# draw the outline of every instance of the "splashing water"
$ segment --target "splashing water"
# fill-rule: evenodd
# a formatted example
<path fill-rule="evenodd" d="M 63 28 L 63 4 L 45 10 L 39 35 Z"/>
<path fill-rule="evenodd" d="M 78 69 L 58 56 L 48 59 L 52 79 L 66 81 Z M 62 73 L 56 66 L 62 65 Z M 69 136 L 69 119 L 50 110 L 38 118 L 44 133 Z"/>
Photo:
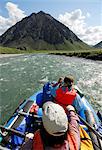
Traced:
<path fill-rule="evenodd" d="M 53 80 L 57 80 L 60 76 L 73 75 L 75 79 L 75 82 L 78 86 L 83 92 L 83 93 L 87 94 L 91 96 L 90 102 L 95 110 L 99 110 L 102 109 L 102 62 L 100 61 L 93 61 L 80 58 L 69 57 L 63 56 L 47 55 L 39 54 L 35 54 L 33 55 L 26 55 L 11 57 L 2 58 L 0 61 L 0 123 L 4 123 L 12 114 L 16 108 L 23 99 L 27 99 L 29 97 L 35 92 L 42 88 L 42 84 L 41 84 L 37 81 L 42 80 L 47 80 L 51 81 Z"/>

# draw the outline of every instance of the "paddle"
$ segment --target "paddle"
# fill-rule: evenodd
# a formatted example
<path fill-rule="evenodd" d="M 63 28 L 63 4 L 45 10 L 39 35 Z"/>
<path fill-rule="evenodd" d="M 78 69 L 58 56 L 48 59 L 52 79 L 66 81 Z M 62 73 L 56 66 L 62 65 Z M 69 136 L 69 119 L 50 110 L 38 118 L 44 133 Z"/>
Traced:
<path fill-rule="evenodd" d="M 25 134 L 21 132 L 14 129 L 8 128 L 2 125 L 0 125 L 0 129 L 8 132 L 12 135 L 14 135 L 14 134 L 20 137 L 25 138 Z M 2 133 L 1 132 L 1 134 L 2 134 Z"/>
<path fill-rule="evenodd" d="M 5 136 L 6 138 L 7 132 L 6 135 L 4 131 L 8 132 L 9 134 L 18 136 L 22 138 L 25 138 L 26 135 L 23 133 L 14 129 L 5 127 L 6 126 L 0 125 L 1 133 L 1 134 L 4 138 Z M 41 116 L 36 115 L 28 113 L 21 111 L 17 111 L 18 115 L 25 116 L 31 116 L 37 118 L 41 118 Z M 41 122 L 43 121 L 39 120 L 35 120 L 35 122 L 39 125 L 37 126 L 41 126 Z"/>
<path fill-rule="evenodd" d="M 1 125 L 0 124 L 0 129 L 8 132 L 12 135 L 13 134 L 14 134 L 20 137 L 25 138 L 25 134 L 14 129 L 12 129 L 5 127 Z M 96 136 L 102 140 L 102 135 L 100 134 L 93 128 L 81 117 L 77 114 L 81 121 L 93 132 Z M 36 115 L 37 118 L 38 116 L 38 118 L 41 116 Z M 25 114 L 24 112 L 25 116 L 27 113 Z"/>
<path fill-rule="evenodd" d="M 80 120 L 93 132 L 96 136 L 102 140 L 102 135 L 99 133 L 92 127 L 80 116 L 77 114 Z"/>
<path fill-rule="evenodd" d="M 87 123 L 82 117 L 77 114 L 80 119 L 92 132 L 98 137 L 102 140 L 102 135 L 96 131 L 93 127 L 89 126 L 91 125 Z M 21 111 L 17 112 L 22 115 L 26 115 L 27 117 L 27 115 L 36 117 L 37 118 L 41 118 L 41 116 L 29 114 L 30 113 L 20 112 Z M 40 121 L 39 121 L 40 123 L 42 122 Z"/>
<path fill-rule="evenodd" d="M 38 123 L 38 126 L 41 126 L 42 122 L 42 121 L 38 119 L 43 117 L 42 116 L 34 115 L 36 114 L 27 113 L 22 111 L 18 111 L 18 114 L 24 116 L 28 116 L 36 118 L 35 122 Z"/>
<path fill-rule="evenodd" d="M 27 113 L 23 111 L 18 111 L 18 115 L 19 114 L 23 116 L 31 116 L 37 118 L 41 118 L 43 116 L 39 116 L 31 113 Z"/>
<path fill-rule="evenodd" d="M 87 123 L 82 117 L 77 114 L 80 119 L 92 132 L 98 137 L 102 140 L 102 135 L 96 131 L 93 127 L 89 126 L 91 125 Z M 20 111 L 18 113 L 21 115 L 28 116 L 26 115 L 31 116 L 33 116 L 37 118 L 41 118 L 41 116 L 31 114 Z M 41 121 L 38 122 L 41 123 Z"/>

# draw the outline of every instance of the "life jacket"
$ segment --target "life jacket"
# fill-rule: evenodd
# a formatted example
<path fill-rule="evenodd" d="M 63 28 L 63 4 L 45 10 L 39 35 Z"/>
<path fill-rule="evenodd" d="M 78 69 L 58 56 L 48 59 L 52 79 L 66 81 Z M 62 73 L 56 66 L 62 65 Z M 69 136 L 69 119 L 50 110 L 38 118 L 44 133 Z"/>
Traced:
<path fill-rule="evenodd" d="M 66 86 L 66 88 L 64 92 L 61 86 L 60 88 L 57 89 L 56 92 L 55 102 L 61 105 L 66 107 L 68 105 L 72 105 L 74 100 L 76 96 L 76 92 L 73 88 L 70 92 Z"/>
<path fill-rule="evenodd" d="M 80 146 L 80 150 L 94 150 L 93 147 L 92 142 L 89 136 L 85 130 L 80 126 L 79 128 L 80 134 L 80 140 L 81 138 Z M 33 150 L 44 150 L 44 145 L 40 134 L 40 130 L 37 130 L 34 135 L 33 144 Z M 67 139 L 70 149 L 71 150 L 78 150 L 78 147 L 76 141 L 72 135 L 69 134 L 71 133 L 67 134 Z"/>
<path fill-rule="evenodd" d="M 93 145 L 91 139 L 85 130 L 80 126 L 79 130 L 80 132 L 81 143 L 80 146 L 80 150 L 94 150 Z"/>
<path fill-rule="evenodd" d="M 33 150 L 44 150 L 44 145 L 40 134 L 40 130 L 37 130 L 34 135 L 33 144 Z M 78 150 L 76 140 L 73 138 L 75 137 L 69 134 L 67 134 L 67 139 L 68 143 L 70 146 L 69 145 L 70 149 L 71 150 Z"/>
<path fill-rule="evenodd" d="M 44 150 L 44 145 L 40 134 L 40 130 L 38 130 L 34 133 L 33 144 L 33 150 Z"/>

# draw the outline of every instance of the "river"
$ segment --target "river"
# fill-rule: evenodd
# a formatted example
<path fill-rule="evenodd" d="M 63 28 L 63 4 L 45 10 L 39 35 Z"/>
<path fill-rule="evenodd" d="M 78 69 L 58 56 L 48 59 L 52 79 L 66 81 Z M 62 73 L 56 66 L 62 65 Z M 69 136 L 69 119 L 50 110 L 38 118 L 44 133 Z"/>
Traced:
<path fill-rule="evenodd" d="M 96 61 L 88 60 L 80 58 L 62 56 L 52 55 L 38 54 L 34 54 L 32 55 L 23 55 L 0 58 L 0 124 L 3 124 L 11 115 L 14 111 L 18 105 L 23 99 L 27 99 L 29 97 L 35 92 L 36 92 L 43 87 L 42 86 L 38 81 L 42 79 L 49 80 L 49 81 L 56 80 L 61 76 L 73 75 L 75 79 L 75 84 L 77 84 L 79 88 L 83 91 L 83 93 L 87 94 L 91 96 L 90 102 L 95 110 L 102 110 L 102 62 L 100 61 Z"/>

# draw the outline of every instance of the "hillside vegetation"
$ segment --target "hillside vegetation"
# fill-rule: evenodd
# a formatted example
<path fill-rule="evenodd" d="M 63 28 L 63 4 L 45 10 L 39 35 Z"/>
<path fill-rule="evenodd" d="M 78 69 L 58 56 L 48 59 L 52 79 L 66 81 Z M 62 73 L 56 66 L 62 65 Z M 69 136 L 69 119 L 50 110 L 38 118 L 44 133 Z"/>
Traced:
<path fill-rule="evenodd" d="M 21 54 L 26 52 L 24 51 L 23 51 L 13 48 L 11 48 L 0 46 L 0 54 Z"/>
<path fill-rule="evenodd" d="M 97 60 L 101 60 L 102 62 L 102 49 L 96 49 L 92 50 L 93 49 L 89 50 L 85 51 L 86 50 L 72 51 L 67 52 L 63 51 L 59 52 L 53 52 L 49 54 L 63 55 L 72 57 L 73 56 L 80 57 L 88 59 Z"/>
<path fill-rule="evenodd" d="M 83 50 L 79 49 L 74 51 L 72 50 L 21 50 L 13 48 L 4 47 L 0 46 L 0 54 L 23 54 L 38 53 L 52 54 L 57 55 L 63 55 L 73 57 L 71 56 L 81 57 L 89 59 L 98 60 L 102 60 L 102 49 L 92 49 L 92 48 L 87 50 Z"/>

